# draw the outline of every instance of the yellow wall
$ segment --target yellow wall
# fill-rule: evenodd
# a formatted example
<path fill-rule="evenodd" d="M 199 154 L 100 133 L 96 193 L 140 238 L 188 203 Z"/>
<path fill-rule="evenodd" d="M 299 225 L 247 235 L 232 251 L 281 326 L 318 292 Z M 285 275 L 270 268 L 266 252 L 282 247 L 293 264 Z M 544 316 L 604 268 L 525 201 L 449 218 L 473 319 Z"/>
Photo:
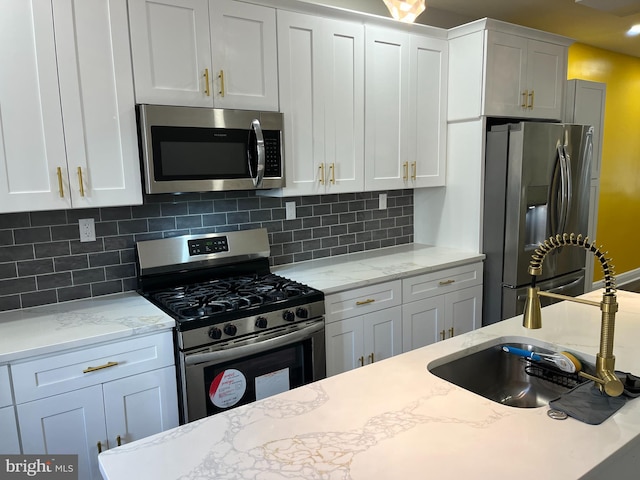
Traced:
<path fill-rule="evenodd" d="M 598 220 L 596 240 L 608 251 L 617 274 L 640 268 L 640 58 L 615 53 L 581 44 L 574 44 L 569 48 L 568 79 L 575 78 L 606 83 L 606 98 Z M 596 264 L 594 271 L 596 279 L 602 279 L 602 273 Z"/>

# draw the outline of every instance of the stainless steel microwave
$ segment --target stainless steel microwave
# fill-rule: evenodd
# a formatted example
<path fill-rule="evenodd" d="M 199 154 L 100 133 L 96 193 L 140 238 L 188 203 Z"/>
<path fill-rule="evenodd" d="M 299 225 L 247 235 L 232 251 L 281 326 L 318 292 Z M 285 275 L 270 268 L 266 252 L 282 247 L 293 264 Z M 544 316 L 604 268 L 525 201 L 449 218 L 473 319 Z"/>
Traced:
<path fill-rule="evenodd" d="M 137 105 L 138 128 L 145 192 L 150 194 L 265 189 L 285 187 L 283 145 L 283 118 L 281 113 L 206 108 L 153 105 Z"/>

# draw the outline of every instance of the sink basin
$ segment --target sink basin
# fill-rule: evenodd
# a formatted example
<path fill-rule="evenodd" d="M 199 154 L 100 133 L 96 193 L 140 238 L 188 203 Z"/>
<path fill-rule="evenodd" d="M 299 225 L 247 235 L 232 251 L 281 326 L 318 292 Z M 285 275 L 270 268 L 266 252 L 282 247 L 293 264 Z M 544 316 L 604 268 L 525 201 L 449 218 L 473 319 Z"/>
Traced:
<path fill-rule="evenodd" d="M 506 345 L 537 352 L 555 353 L 545 348 L 525 342 L 517 342 L 501 341 L 501 342 L 469 353 L 462 357 L 452 358 L 456 355 L 431 362 L 427 367 L 431 373 L 445 380 L 498 403 L 518 408 L 534 408 L 544 406 L 583 380 L 573 380 L 557 375 L 554 370 L 543 372 L 548 378 L 552 373 L 555 379 L 565 382 L 566 386 L 560 385 L 546 379 L 531 375 L 525 371 L 525 366 L 532 374 L 531 364 L 527 359 L 502 351 L 502 346 Z"/>

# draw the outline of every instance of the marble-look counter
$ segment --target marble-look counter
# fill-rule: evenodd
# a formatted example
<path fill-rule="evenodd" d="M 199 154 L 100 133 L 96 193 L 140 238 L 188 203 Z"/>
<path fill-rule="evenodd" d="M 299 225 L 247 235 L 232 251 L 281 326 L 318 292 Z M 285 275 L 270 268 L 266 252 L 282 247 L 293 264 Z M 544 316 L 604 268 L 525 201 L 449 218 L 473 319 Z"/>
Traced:
<path fill-rule="evenodd" d="M 600 310 L 587 305 L 563 302 L 544 308 L 542 330 L 526 330 L 517 317 L 244 406 L 176 428 L 103 453 L 98 458 L 105 480 L 143 479 L 268 479 L 307 480 L 428 478 L 449 479 L 493 479 L 500 476 L 534 479 L 614 478 L 602 473 L 609 467 L 620 468 L 619 456 L 636 459 L 640 438 L 640 399 L 632 400 L 600 426 L 587 425 L 571 418 L 560 422 L 547 417 L 547 407 L 523 409 L 500 405 L 449 383 L 429 373 L 427 366 L 448 356 L 458 356 L 497 343 L 530 337 L 536 345 L 572 351 L 591 363 L 599 346 Z M 640 336 L 640 295 L 620 291 L 614 351 L 617 369 L 640 374 L 638 343 Z M 584 296 L 598 301 L 598 291 Z M 620 478 L 636 478 L 635 470 Z"/>
<path fill-rule="evenodd" d="M 323 291 L 326 295 L 369 285 L 454 267 L 483 260 L 486 255 L 449 248 L 415 244 L 405 245 L 385 248 L 273 267 L 273 272 Z"/>
<path fill-rule="evenodd" d="M 123 293 L 6 312 L 0 314 L 0 364 L 46 354 L 52 354 L 68 349 L 82 347 L 148 333 L 171 329 L 175 326 L 175 321 L 147 300 L 135 292 Z"/>

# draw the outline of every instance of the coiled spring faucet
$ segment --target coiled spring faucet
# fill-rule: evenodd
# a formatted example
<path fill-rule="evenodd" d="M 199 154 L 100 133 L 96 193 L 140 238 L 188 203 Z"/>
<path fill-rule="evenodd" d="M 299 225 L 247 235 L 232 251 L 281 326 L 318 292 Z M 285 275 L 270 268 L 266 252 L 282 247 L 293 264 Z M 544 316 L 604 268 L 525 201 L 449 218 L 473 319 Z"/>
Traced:
<path fill-rule="evenodd" d="M 614 273 L 605 254 L 585 237 L 578 235 L 565 233 L 550 237 L 541 244 L 535 251 L 530 262 L 528 270 L 532 277 L 531 285 L 528 289 L 523 319 L 523 326 L 530 329 L 537 329 L 542 327 L 540 296 L 565 300 L 599 307 L 602 313 L 600 343 L 599 352 L 596 357 L 596 377 L 579 371 L 579 375 L 594 381 L 602 392 L 614 397 L 621 395 L 625 387 L 615 374 L 615 358 L 613 354 L 613 347 L 615 320 L 615 314 L 618 309 Z M 601 302 L 591 301 L 554 293 L 541 291 L 536 285 L 536 277 L 542 273 L 542 264 L 546 255 L 551 251 L 561 246 L 576 246 L 581 247 L 592 253 L 601 263 L 604 273 L 605 288 Z"/>

